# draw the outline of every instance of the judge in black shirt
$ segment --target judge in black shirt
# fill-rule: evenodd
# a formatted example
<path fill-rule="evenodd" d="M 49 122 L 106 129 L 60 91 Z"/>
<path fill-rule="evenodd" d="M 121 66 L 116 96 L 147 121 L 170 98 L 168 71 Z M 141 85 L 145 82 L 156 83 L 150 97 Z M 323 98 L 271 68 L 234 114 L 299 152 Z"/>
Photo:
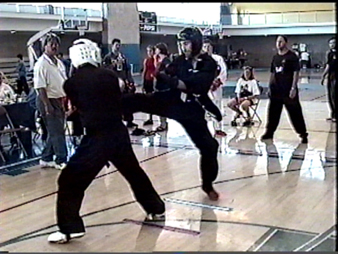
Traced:
<path fill-rule="evenodd" d="M 102 62 L 103 63 L 103 67 L 108 69 L 114 72 L 119 78 L 123 80 L 126 85 L 123 93 L 134 93 L 136 89 L 135 87 L 134 80 L 131 74 L 131 69 L 127 59 L 125 55 L 120 52 L 121 40 L 117 38 L 112 40 L 112 51 L 105 56 Z M 137 124 L 133 123 L 134 118 L 132 114 L 124 114 L 123 118 L 127 123 L 127 127 L 131 128 L 137 126 Z"/>
<path fill-rule="evenodd" d="M 101 61 L 100 50 L 97 45 L 87 39 L 78 39 L 69 50 L 72 63 L 77 70 L 64 84 L 64 89 L 72 104 L 80 115 L 82 123 L 86 130 L 86 134 L 65 168 L 61 173 L 58 180 L 57 207 L 57 221 L 60 231 L 52 234 L 48 237 L 48 241 L 54 243 L 67 243 L 70 239 L 81 237 L 86 233 L 83 221 L 79 214 L 85 191 L 98 173 L 109 161 L 113 163 L 130 185 L 135 197 L 147 214 L 148 219 L 164 218 L 165 206 L 146 174 L 140 166 L 131 146 L 128 130 L 122 121 L 121 106 L 121 87 L 123 82 L 111 71 L 98 67 Z"/>
<path fill-rule="evenodd" d="M 287 39 L 285 36 L 279 35 L 276 41 L 277 54 L 273 56 L 270 72 L 271 72 L 269 83 L 269 95 L 270 99 L 268 107 L 268 120 L 265 134 L 260 138 L 263 140 L 268 139 L 272 139 L 280 120 L 282 110 L 284 104 L 287 111 L 295 131 L 299 134 L 302 143 L 308 143 L 308 135 L 299 99 L 299 92 L 297 82 L 298 84 L 300 66 L 299 63 L 299 59 L 296 54 L 287 48 Z"/>
<path fill-rule="evenodd" d="M 321 84 L 323 85 L 324 83 L 325 78 L 327 77 L 327 95 L 331 112 L 331 113 L 330 117 L 326 119 L 336 123 L 335 99 L 335 95 L 336 77 L 337 68 L 336 49 L 336 39 L 333 37 L 329 39 L 329 45 L 330 49 L 327 55 L 327 60 L 324 72 L 323 72 Z"/>

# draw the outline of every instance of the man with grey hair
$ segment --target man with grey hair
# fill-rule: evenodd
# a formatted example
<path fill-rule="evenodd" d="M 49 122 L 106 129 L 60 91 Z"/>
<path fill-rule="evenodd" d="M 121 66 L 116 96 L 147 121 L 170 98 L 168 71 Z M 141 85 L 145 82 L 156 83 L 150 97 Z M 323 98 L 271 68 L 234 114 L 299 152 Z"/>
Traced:
<path fill-rule="evenodd" d="M 60 170 L 66 167 L 67 157 L 67 151 L 64 128 L 65 120 L 65 114 L 63 102 L 66 95 L 63 89 L 63 84 L 67 77 L 64 64 L 56 57 L 60 44 L 60 39 L 55 33 L 49 33 L 42 39 L 42 47 L 43 53 L 34 66 L 34 88 L 37 90 L 38 94 L 36 101 L 37 108 L 40 112 L 47 129 L 48 134 L 45 146 L 42 152 L 40 163 L 41 167 L 53 167 Z M 56 158 L 54 163 L 53 159 L 54 154 Z"/>

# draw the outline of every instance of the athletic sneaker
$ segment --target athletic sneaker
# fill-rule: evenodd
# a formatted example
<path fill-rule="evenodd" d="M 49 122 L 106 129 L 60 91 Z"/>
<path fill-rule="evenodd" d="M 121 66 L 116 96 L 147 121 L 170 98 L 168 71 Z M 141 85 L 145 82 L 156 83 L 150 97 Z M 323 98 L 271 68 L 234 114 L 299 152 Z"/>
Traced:
<path fill-rule="evenodd" d="M 41 167 L 42 168 L 54 168 L 56 167 L 56 163 L 53 161 L 47 161 L 49 162 L 41 160 L 40 159 L 39 164 Z"/>
<path fill-rule="evenodd" d="M 67 165 L 66 163 L 61 163 L 59 164 L 55 164 L 55 168 L 59 170 L 63 170 Z"/>
<path fill-rule="evenodd" d="M 58 231 L 53 233 L 48 236 L 48 242 L 62 244 L 67 243 L 72 239 L 76 238 L 80 238 L 84 236 L 85 234 L 84 232 L 78 233 L 72 233 L 68 235 L 60 232 Z"/>
<path fill-rule="evenodd" d="M 161 221 L 165 220 L 165 212 L 161 214 L 157 214 L 151 213 L 147 214 L 146 219 L 146 220 L 153 221 Z"/>

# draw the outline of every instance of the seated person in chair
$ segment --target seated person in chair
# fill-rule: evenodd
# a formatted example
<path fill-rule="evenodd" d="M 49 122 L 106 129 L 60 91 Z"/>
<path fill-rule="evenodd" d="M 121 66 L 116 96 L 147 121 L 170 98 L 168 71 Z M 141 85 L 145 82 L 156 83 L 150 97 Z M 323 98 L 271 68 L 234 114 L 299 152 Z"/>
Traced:
<path fill-rule="evenodd" d="M 249 126 L 253 124 L 252 120 L 250 115 L 249 108 L 252 105 L 257 102 L 257 98 L 260 94 L 260 91 L 257 80 L 255 78 L 253 72 L 253 68 L 249 66 L 243 67 L 243 73 L 241 77 L 238 81 L 235 89 L 236 97 L 230 100 L 227 106 L 231 109 L 237 113 L 231 123 L 232 126 L 238 126 L 236 121 L 240 116 L 244 116 L 245 120 L 242 126 Z"/>
<path fill-rule="evenodd" d="M 3 73 L 1 71 L 0 73 L 0 101 L 5 101 L 3 102 L 10 101 L 14 101 L 16 97 L 14 90 L 10 85 L 4 82 L 5 78 L 6 79 Z"/>

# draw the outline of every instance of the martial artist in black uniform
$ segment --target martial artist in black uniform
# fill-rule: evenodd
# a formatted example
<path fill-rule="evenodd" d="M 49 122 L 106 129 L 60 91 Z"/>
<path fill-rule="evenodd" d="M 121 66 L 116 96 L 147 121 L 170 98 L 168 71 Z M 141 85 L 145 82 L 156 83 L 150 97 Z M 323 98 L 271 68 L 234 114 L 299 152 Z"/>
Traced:
<path fill-rule="evenodd" d="M 201 155 L 200 164 L 202 183 L 202 188 L 207 194 L 211 200 L 218 200 L 219 194 L 213 189 L 213 183 L 218 174 L 218 166 L 217 155 L 219 144 L 213 137 L 209 131 L 205 117 L 205 111 L 198 99 L 199 96 L 206 96 L 215 77 L 217 68 L 217 64 L 211 57 L 206 54 L 201 52 L 203 41 L 203 36 L 199 28 L 193 27 L 188 27 L 180 31 L 177 35 L 182 54 L 175 58 L 171 64 L 163 71 L 157 73 L 155 81 L 167 86 L 169 91 L 165 92 L 149 94 L 143 94 L 139 93 L 123 95 L 122 103 L 123 105 L 123 112 L 127 113 L 142 112 L 167 117 L 175 120 L 182 125 L 191 139 L 199 150 Z"/>
<path fill-rule="evenodd" d="M 263 140 L 272 139 L 279 123 L 284 104 L 287 111 L 295 131 L 299 134 L 302 143 L 308 143 L 308 134 L 299 98 L 299 91 L 298 87 L 299 73 L 300 68 L 299 59 L 296 54 L 288 49 L 287 44 L 287 36 L 279 35 L 276 40 L 277 53 L 273 57 L 270 70 L 271 73 L 269 83 L 269 99 L 267 121 L 266 130 L 261 139 Z"/>
<path fill-rule="evenodd" d="M 135 197 L 147 214 L 148 220 L 164 216 L 165 206 L 146 174 L 140 166 L 131 146 L 128 130 L 122 121 L 121 104 L 121 83 L 115 74 L 109 70 L 97 67 L 101 61 L 100 51 L 96 44 L 86 39 L 81 39 L 74 42 L 73 46 L 69 50 L 72 63 L 77 69 L 74 75 L 64 83 L 64 89 L 72 104 L 80 115 L 82 123 L 85 128 L 86 134 L 65 168 L 61 173 L 58 180 L 57 209 L 57 223 L 60 231 L 50 235 L 47 241 L 57 243 L 65 243 L 74 238 L 83 236 L 85 231 L 84 223 L 79 213 L 85 191 L 99 172 L 109 161 L 113 163 L 130 185 Z"/>

